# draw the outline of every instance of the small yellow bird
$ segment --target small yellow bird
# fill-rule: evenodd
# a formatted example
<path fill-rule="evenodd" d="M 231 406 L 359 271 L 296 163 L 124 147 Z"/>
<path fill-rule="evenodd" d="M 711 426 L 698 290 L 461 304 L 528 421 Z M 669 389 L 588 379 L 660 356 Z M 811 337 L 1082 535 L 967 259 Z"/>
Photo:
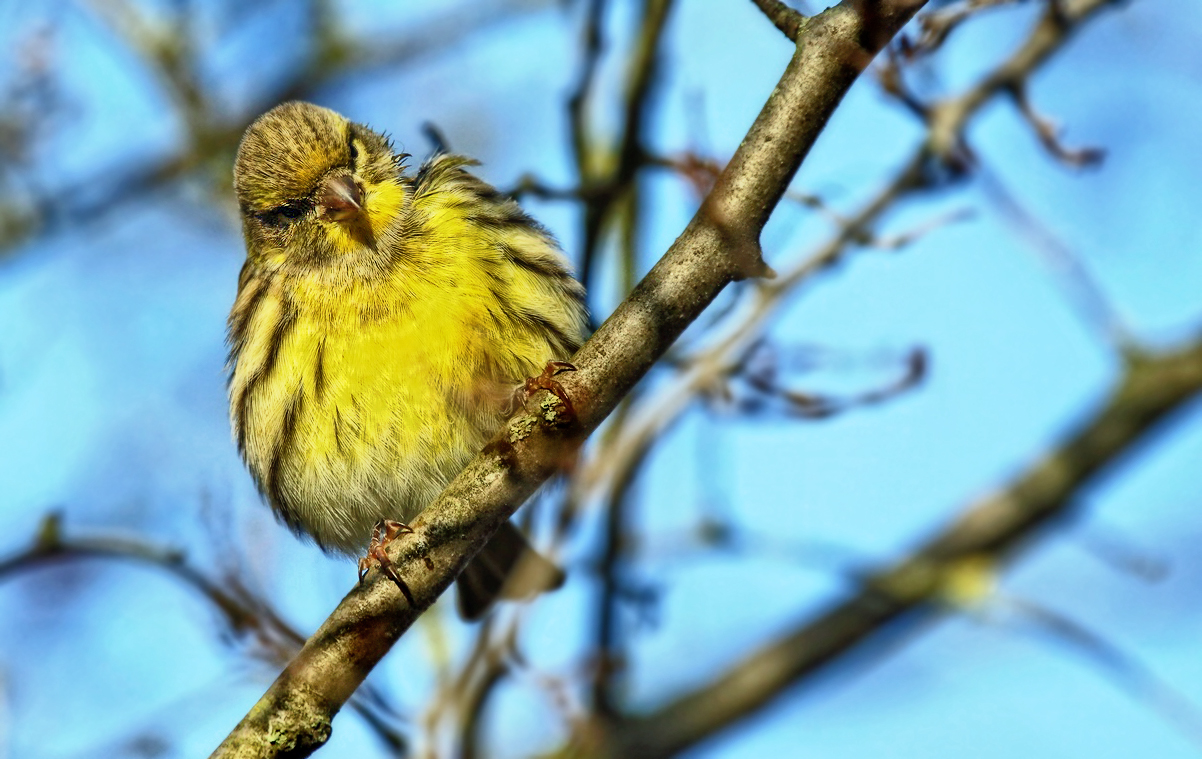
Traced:
<path fill-rule="evenodd" d="M 404 173 L 407 154 L 396 152 L 386 137 L 327 108 L 291 101 L 269 110 L 247 129 L 237 152 L 233 178 L 248 251 L 228 325 L 230 352 L 230 410 L 235 439 L 255 481 L 276 515 L 298 535 L 307 535 L 327 552 L 362 555 L 380 522 L 410 520 L 429 503 L 498 429 L 522 381 L 576 352 L 586 329 L 584 292 L 552 237 L 513 201 L 464 169 L 475 162 L 448 153 L 434 156 L 411 178 Z M 524 598 L 562 582 L 562 572 L 532 550 L 514 525 L 508 523 L 458 578 L 460 610 L 468 620 L 481 616 L 496 597 Z M 504 581 L 521 559 L 524 581 L 511 588 Z"/>

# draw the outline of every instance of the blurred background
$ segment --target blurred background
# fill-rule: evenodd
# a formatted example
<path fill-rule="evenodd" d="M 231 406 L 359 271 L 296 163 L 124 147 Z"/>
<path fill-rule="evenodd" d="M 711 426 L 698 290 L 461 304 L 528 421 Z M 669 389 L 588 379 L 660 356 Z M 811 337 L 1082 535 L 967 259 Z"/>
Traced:
<path fill-rule="evenodd" d="M 1192 757 L 1202 754 L 1202 422 L 1197 366 L 1202 348 L 1202 141 L 1202 6 L 1188 0 L 965 0 L 929 5 L 851 89 L 764 232 L 764 254 L 779 278 L 730 287 L 599 433 L 577 467 L 521 512 L 536 540 L 570 570 L 567 587 L 523 608 L 503 607 L 483 625 L 463 625 L 445 598 L 403 639 L 338 719 L 322 756 L 529 756 L 639 722 L 661 736 L 694 715 L 688 737 L 665 752 L 701 757 Z M 502 0 L 491 2 L 88 0 L 0 4 L 0 758 L 207 756 L 354 583 L 355 567 L 296 540 L 264 507 L 231 442 L 226 410 L 224 325 L 244 253 L 230 186 L 232 156 L 245 125 L 277 101 L 307 98 L 388 133 L 418 160 L 432 151 L 431 128 L 557 235 L 587 286 L 598 325 L 682 230 L 783 72 L 793 46 L 748 0 Z M 1031 500 L 1032 476 L 1051 461 L 1056 485 L 1044 515 L 1008 529 L 1006 539 L 936 563 L 914 597 L 881 579 L 976 507 Z M 1104 420 L 1134 396 L 1113 391 L 1140 378 L 1154 417 L 1115 438 Z M 1082 465 L 1056 456 L 1081 439 L 1114 443 Z M 688 711 L 725 697 L 741 710 Z M 872 620 L 872 598 L 900 609 Z M 868 622 L 841 627 L 831 610 Z"/>

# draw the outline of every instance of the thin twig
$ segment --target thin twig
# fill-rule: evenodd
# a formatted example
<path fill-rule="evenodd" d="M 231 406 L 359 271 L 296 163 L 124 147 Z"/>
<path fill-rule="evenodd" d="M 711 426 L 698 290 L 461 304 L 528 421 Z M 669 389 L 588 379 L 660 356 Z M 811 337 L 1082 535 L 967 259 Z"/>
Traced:
<path fill-rule="evenodd" d="M 788 6 L 780 0 L 751 0 L 788 39 L 796 43 L 799 38 L 802 29 L 807 19 L 804 15 Z"/>

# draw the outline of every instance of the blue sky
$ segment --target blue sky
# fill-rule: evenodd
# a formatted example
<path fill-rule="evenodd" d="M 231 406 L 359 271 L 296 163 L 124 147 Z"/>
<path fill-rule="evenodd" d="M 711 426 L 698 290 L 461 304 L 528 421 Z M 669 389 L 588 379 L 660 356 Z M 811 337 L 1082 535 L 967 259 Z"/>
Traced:
<path fill-rule="evenodd" d="M 804 561 L 805 548 L 829 544 L 871 563 L 893 559 L 977 497 L 1002 484 L 1098 403 L 1119 369 L 1115 354 L 1081 318 L 1030 244 L 1008 223 L 979 182 L 897 209 L 884 226 L 893 233 L 964 207 L 975 213 L 899 252 L 862 251 L 796 296 L 769 333 L 781 345 L 821 345 L 848 359 L 922 345 L 932 358 L 926 383 L 892 402 L 819 422 L 734 418 L 694 411 L 665 436 L 636 487 L 636 524 L 654 538 L 678 540 L 716 507 L 764 542 L 754 556 L 645 552 L 634 563 L 635 576 L 660 592 L 659 624 L 636 631 L 630 699 L 646 707 L 708 677 L 846 590 L 845 565 Z M 184 548 L 200 566 L 212 566 L 223 539 L 245 554 L 243 572 L 302 629 L 314 629 L 353 582 L 353 567 L 294 540 L 263 507 L 230 442 L 224 395 L 224 324 L 243 253 L 229 198 L 211 202 L 203 182 L 33 240 L 0 263 L 0 557 L 25 547 L 50 509 L 63 511 L 68 529 L 133 535 Z M 1034 104 L 1064 126 L 1067 143 L 1107 148 L 1102 167 L 1076 173 L 1052 162 L 1006 102 L 988 106 L 969 134 L 988 173 L 1078 255 L 1135 336 L 1164 347 L 1196 332 L 1202 317 L 1202 223 L 1196 209 L 1202 165 L 1201 7 L 1187 0 L 1135 0 L 1101 16 L 1031 83 Z M 698 756 L 943 757 L 1193 757 L 1202 745 L 1107 670 L 1006 614 L 953 617 L 897 632 L 796 690 L 764 714 L 694 752 Z M 0 586 L 0 758 L 117 755 L 130 734 L 152 731 L 171 740 L 173 756 L 207 755 L 275 674 L 232 653 L 213 636 L 212 611 L 177 583 L 142 567 L 85 562 L 32 572 Z M 995 613 L 1011 598 L 1037 603 L 1098 633 L 1202 710 L 1200 582 L 1202 411 L 1195 403 L 1083 497 L 1079 520 L 1042 538 L 1002 579 Z M 404 149 L 423 154 L 422 122 L 437 123 L 455 149 L 481 158 L 483 177 L 504 187 L 529 170 L 557 186 L 572 178 L 562 103 L 575 78 L 578 15 L 544 9 L 394 71 L 348 80 L 322 93 L 321 102 L 393 134 Z M 789 58 L 789 44 L 746 1 L 680 3 L 670 22 L 662 87 L 650 142 L 664 153 L 693 149 L 722 158 L 732 152 Z M 60 23 L 55 64 L 73 104 L 37 154 L 51 177 L 80 178 L 172 149 L 181 134 L 155 84 L 86 11 L 0 8 L 0 27 L 18 38 L 45 12 Z M 869 80 L 854 87 L 794 182 L 848 212 L 891 176 L 922 134 Z M 1022 38 L 1036 10 L 1020 6 L 961 29 L 920 84 L 930 95 L 966 86 Z M 525 644 L 551 672 L 571 673 L 590 629 L 591 579 L 578 570 L 566 589 L 534 608 Z M 286 27 L 251 24 L 211 60 L 215 90 L 232 111 L 293 57 Z M 444 633 L 455 651 L 467 638 L 442 607 L 393 651 L 376 676 L 416 715 L 431 685 L 430 637 Z M 563 732 L 536 715 L 546 704 L 517 687 L 490 718 L 501 758 L 549 748 Z M 651 180 L 642 263 L 646 269 L 688 222 L 696 201 L 679 182 Z M 811 211 L 788 206 L 777 213 L 764 236 L 767 259 L 779 270 L 817 245 L 829 227 Z M 400 12 L 372 3 L 353 6 L 351 24 L 371 35 L 412 27 L 456 4 L 415 3 Z M 1168 575 L 1153 584 L 1111 568 L 1089 548 L 1108 541 L 1168 565 Z M 323 756 L 375 754 L 378 745 L 355 716 L 344 713 Z M 566 205 L 531 201 L 528 206 L 574 253 L 579 241 L 575 210 Z M 807 387 L 879 382 L 834 368 L 796 378 Z M 620 44 L 633 4 L 616 2 L 609 27 Z M 600 288 L 591 299 L 598 317 L 613 306 L 614 293 Z M 612 95 L 622 72 L 611 61 L 602 80 Z M 588 530 L 567 558 L 586 561 Z M 254 54 L 256 76 L 232 75 Z"/>

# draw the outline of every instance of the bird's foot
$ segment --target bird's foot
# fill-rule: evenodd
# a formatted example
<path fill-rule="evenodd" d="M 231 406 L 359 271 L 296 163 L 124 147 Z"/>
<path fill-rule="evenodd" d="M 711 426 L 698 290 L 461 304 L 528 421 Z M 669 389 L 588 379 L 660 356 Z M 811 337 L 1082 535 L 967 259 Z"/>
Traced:
<path fill-rule="evenodd" d="M 539 376 L 526 379 L 522 389 L 526 399 L 539 390 L 545 390 L 553 394 L 561 403 L 567 416 L 571 419 L 575 419 L 575 410 L 565 389 L 554 377 L 562 372 L 576 371 L 576 367 L 568 362 L 558 361 L 550 361 Z"/>
<path fill-rule="evenodd" d="M 393 520 L 381 520 L 374 526 L 366 555 L 359 560 L 359 581 L 361 585 L 369 571 L 374 567 L 378 567 L 382 573 L 396 584 L 411 606 L 416 605 L 412 593 L 405 582 L 400 578 L 393 563 L 386 553 L 387 546 L 401 533 L 412 533 L 413 529 L 405 523 Z"/>

